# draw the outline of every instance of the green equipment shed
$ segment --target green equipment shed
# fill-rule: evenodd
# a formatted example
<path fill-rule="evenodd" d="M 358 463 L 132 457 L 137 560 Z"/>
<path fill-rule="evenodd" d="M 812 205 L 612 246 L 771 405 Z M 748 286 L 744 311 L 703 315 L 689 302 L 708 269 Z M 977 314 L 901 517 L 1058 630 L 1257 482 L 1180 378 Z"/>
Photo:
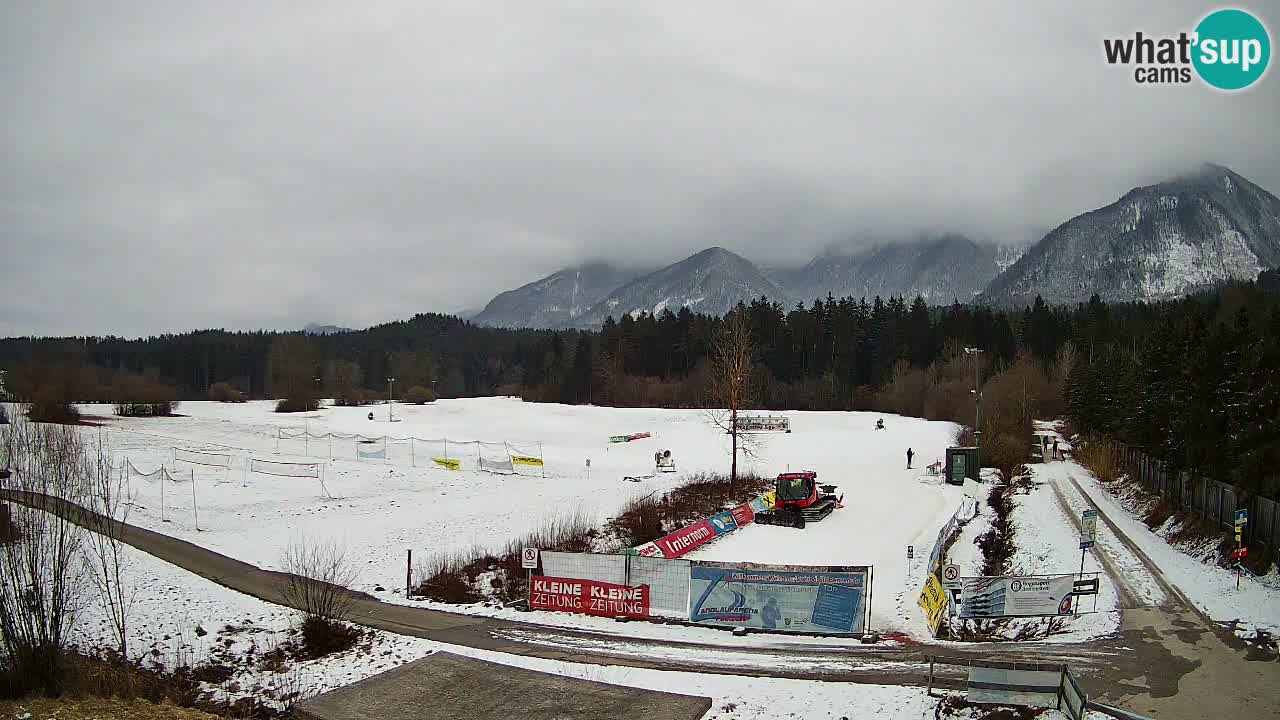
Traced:
<path fill-rule="evenodd" d="M 948 447 L 946 451 L 945 479 L 948 484 L 963 485 L 964 478 L 969 478 L 977 481 L 979 477 L 979 449 L 975 447 Z"/>

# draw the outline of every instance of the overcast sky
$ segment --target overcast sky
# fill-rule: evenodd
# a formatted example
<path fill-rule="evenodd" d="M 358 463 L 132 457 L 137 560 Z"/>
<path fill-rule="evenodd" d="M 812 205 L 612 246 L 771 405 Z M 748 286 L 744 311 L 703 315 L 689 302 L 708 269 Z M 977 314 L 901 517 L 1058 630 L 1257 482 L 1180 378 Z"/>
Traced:
<path fill-rule="evenodd" d="M 361 327 L 422 312 L 480 308 L 493 295 L 579 261 L 602 258 L 654 267 L 717 244 L 765 264 L 801 264 L 827 246 L 949 230 L 1003 242 L 1030 242 L 1070 217 L 1203 160 L 1224 163 L 1273 192 L 1280 192 L 1280 85 L 1275 68 L 1251 91 L 1227 95 L 1200 86 L 1139 87 L 1129 71 L 1103 63 L 1103 37 L 1185 31 L 1216 5 L 1199 3 L 958 3 L 876 10 L 864 3 L 652 2 L 585 3 L 394 0 L 315 2 L 10 2 L 0 8 L 0 242 L 0 334 L 144 334 L 204 327 L 289 328 L 311 321 Z M 1276 42 L 1280 8 L 1256 3 Z"/>

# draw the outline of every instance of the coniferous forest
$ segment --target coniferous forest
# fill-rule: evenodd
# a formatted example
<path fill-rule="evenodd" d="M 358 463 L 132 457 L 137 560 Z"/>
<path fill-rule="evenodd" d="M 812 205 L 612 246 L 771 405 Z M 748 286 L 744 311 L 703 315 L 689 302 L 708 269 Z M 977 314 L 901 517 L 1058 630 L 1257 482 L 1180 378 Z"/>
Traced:
<path fill-rule="evenodd" d="M 982 443 L 993 463 L 1008 465 L 1025 460 L 1033 418 L 1066 417 L 1076 432 L 1103 434 L 1136 445 L 1173 466 L 1274 495 L 1280 454 L 1280 279 L 1270 270 L 1255 283 L 1233 284 L 1175 302 L 1156 304 L 1109 304 L 1097 298 L 1074 307 L 1051 307 L 1040 301 L 1017 312 L 960 304 L 930 308 L 921 300 L 832 298 L 789 309 L 762 298 L 735 309 L 747 317 L 754 349 L 753 405 L 762 409 L 873 410 L 974 424 L 974 379 L 982 386 Z M 7 370 L 6 386 L 13 399 L 154 404 L 155 396 L 177 400 L 223 398 L 228 390 L 249 398 L 330 397 L 348 405 L 385 399 L 389 377 L 396 377 L 397 399 L 413 386 L 442 397 L 518 395 L 529 401 L 628 406 L 698 407 L 713 403 L 706 393 L 709 359 L 725 320 L 685 310 L 608 319 L 599 332 L 495 329 L 475 326 L 451 316 L 425 314 L 359 331 L 313 336 L 300 333 L 199 331 L 132 340 L 117 338 L 15 338 L 0 340 L 0 367 Z"/>

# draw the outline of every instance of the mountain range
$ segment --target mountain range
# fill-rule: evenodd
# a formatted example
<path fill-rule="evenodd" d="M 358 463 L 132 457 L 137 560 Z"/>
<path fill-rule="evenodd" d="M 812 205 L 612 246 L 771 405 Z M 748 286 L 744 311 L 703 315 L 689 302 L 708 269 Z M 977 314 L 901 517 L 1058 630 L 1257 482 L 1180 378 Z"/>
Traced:
<path fill-rule="evenodd" d="M 798 268 L 764 269 L 725 248 L 713 247 L 655 271 L 627 270 L 601 261 L 567 269 L 497 296 L 471 321 L 497 327 L 590 328 L 627 313 L 676 311 L 685 306 L 698 313 L 723 314 L 740 301 L 763 297 L 790 305 L 823 297 L 921 296 L 932 305 L 974 300 L 1001 307 L 1023 306 L 1039 295 L 1051 303 L 1079 303 L 1096 294 L 1113 301 L 1152 301 L 1170 299 L 1232 279 L 1253 279 L 1264 269 L 1280 266 L 1280 199 L 1226 168 L 1207 164 L 1192 173 L 1151 186 L 1135 188 L 1110 205 L 1071 218 L 1028 247 L 1010 247 L 978 242 L 962 235 L 949 234 L 875 246 L 854 252 L 827 253 Z"/>

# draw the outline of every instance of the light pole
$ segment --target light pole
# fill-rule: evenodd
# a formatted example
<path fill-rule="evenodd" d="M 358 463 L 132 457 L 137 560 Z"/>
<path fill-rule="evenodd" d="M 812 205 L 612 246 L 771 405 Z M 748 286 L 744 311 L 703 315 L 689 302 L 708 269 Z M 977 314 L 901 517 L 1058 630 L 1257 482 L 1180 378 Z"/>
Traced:
<path fill-rule="evenodd" d="M 436 390 L 436 386 L 437 380 L 435 379 L 431 379 L 433 401 L 438 400 L 438 396 Z"/>
<path fill-rule="evenodd" d="M 975 397 L 975 423 L 974 430 L 977 461 L 976 462 L 978 473 L 980 477 L 981 459 L 981 407 L 982 395 L 979 377 L 981 356 L 984 351 L 979 348 L 966 347 L 964 350 L 966 354 L 972 355 L 974 359 L 975 379 L 975 388 L 971 391 Z"/>
<path fill-rule="evenodd" d="M 394 388 L 395 377 L 387 377 L 386 379 L 389 384 L 389 415 L 388 413 L 389 422 L 393 422 Z"/>

